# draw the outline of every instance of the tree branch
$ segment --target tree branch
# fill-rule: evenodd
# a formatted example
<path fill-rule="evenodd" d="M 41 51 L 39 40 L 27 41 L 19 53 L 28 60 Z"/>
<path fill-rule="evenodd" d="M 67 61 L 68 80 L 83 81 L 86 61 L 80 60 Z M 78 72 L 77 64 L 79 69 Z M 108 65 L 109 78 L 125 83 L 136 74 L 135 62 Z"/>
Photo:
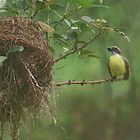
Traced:
<path fill-rule="evenodd" d="M 81 85 L 81 86 L 89 84 L 87 85 L 91 84 L 89 85 L 101 84 L 109 82 L 117 82 L 123 80 L 123 78 L 120 79 L 114 79 L 116 80 L 112 79 L 107 79 L 92 81 L 84 81 L 86 80 L 80 81 L 72 81 L 70 80 L 66 82 L 56 83 L 55 86 L 60 87 L 58 86 L 71 85 Z"/>
<path fill-rule="evenodd" d="M 76 52 L 81 50 L 85 48 L 93 41 L 101 34 L 100 30 L 95 36 L 91 38 L 88 42 L 84 43 L 85 44 L 81 46 L 76 48 L 75 46 L 73 49 L 66 53 L 62 55 L 60 55 L 60 57 L 56 59 L 55 59 L 53 63 L 56 63 L 61 60 L 66 58 L 68 56 L 75 53 Z"/>

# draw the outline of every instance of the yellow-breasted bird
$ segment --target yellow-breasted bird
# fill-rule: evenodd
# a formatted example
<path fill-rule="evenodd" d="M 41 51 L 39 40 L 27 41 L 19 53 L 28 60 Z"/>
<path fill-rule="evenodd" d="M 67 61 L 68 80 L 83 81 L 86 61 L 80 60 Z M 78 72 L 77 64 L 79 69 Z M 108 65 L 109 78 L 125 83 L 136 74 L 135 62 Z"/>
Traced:
<path fill-rule="evenodd" d="M 112 48 L 107 48 L 110 53 L 111 51 L 112 55 L 113 56 L 110 56 L 108 63 L 108 65 L 109 73 L 112 79 L 118 79 L 118 78 L 123 76 L 124 80 L 127 80 L 129 78 L 130 72 L 130 68 L 129 63 L 127 59 L 121 55 L 121 51 L 118 47 L 114 46 L 110 47 Z"/>

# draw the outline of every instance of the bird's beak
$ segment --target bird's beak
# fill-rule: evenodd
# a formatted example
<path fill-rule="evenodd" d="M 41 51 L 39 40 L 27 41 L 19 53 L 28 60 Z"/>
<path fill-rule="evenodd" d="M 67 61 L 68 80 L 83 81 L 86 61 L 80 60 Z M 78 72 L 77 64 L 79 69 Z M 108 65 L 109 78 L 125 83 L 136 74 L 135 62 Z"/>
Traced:
<path fill-rule="evenodd" d="M 111 49 L 111 48 L 107 48 L 107 49 L 110 53 Z"/>

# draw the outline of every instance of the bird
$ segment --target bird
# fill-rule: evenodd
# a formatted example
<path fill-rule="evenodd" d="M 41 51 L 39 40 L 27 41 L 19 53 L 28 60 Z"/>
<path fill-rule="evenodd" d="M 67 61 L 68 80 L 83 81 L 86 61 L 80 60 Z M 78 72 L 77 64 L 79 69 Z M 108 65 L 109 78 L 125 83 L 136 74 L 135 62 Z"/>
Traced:
<path fill-rule="evenodd" d="M 122 53 L 121 49 L 116 46 L 112 46 L 111 48 L 107 48 L 108 52 L 111 52 L 112 54 L 109 59 L 108 62 L 108 67 L 109 73 L 112 79 L 113 80 L 117 79 L 121 77 L 125 80 L 128 80 L 129 79 L 130 71 L 130 67 L 129 63 L 127 59 L 121 55 L 121 51 Z"/>

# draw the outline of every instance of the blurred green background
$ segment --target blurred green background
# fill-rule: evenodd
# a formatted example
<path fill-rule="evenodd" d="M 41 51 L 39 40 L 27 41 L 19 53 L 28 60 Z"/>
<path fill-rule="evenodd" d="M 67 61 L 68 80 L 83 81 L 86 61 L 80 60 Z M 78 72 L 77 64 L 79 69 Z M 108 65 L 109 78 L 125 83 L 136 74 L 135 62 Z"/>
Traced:
<path fill-rule="evenodd" d="M 20 139 L 25 140 L 29 139 L 30 140 L 139 140 L 140 138 L 140 108 L 139 110 L 140 104 L 140 70 L 139 72 L 140 66 L 140 49 L 139 45 L 140 41 L 139 37 L 140 35 L 140 7 L 139 9 L 140 1 L 138 0 L 130 0 L 126 1 L 118 0 L 105 0 L 103 4 L 108 5 L 110 8 L 89 8 L 89 9 L 80 11 L 77 15 L 72 18 L 76 20 L 80 17 L 86 15 L 90 16 L 94 19 L 99 18 L 103 18 L 116 27 L 118 27 L 126 33 L 130 39 L 130 43 L 117 34 L 113 33 L 104 34 L 93 42 L 89 47 L 101 58 L 91 58 L 83 59 L 79 58 L 76 54 L 68 57 L 66 60 L 63 60 L 54 66 L 53 75 L 54 73 L 54 81 L 57 82 L 72 80 L 95 80 L 104 79 L 109 77 L 107 66 L 108 58 L 110 54 L 108 53 L 106 48 L 115 45 L 119 46 L 122 50 L 124 56 L 128 58 L 131 68 L 131 78 L 127 81 L 123 81 L 98 85 L 91 86 L 91 85 L 78 86 L 73 85 L 56 88 L 52 89 L 53 99 L 55 102 L 56 109 L 54 111 L 56 115 L 57 121 L 55 126 L 50 118 L 51 117 L 44 117 L 38 122 L 36 126 L 32 125 L 33 124 L 29 125 L 29 130 L 27 130 L 28 124 L 22 127 L 20 133 Z M 54 42 L 54 47 L 59 48 Z M 61 1 L 61 3 L 66 3 L 66 1 Z M 87 34 L 89 33 L 85 33 L 85 38 Z M 60 10 L 59 12 L 64 12 Z"/>

